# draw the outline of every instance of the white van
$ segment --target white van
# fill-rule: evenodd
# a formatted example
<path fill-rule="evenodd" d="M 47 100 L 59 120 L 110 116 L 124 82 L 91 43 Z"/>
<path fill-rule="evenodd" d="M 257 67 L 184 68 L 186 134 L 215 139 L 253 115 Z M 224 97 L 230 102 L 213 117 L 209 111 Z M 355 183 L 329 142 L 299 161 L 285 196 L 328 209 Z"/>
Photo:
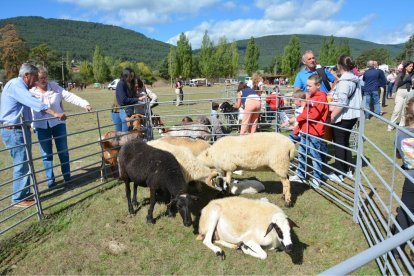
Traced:
<path fill-rule="evenodd" d="M 112 81 L 108 86 L 108 90 L 115 90 L 118 83 L 120 79 L 116 79 Z"/>

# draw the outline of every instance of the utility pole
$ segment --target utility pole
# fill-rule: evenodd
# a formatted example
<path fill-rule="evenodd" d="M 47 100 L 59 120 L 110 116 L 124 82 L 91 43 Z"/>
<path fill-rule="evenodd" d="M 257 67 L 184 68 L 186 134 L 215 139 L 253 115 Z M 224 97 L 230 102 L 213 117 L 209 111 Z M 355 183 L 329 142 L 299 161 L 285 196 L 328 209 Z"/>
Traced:
<path fill-rule="evenodd" d="M 62 86 L 65 87 L 64 71 L 64 58 L 62 55 Z"/>

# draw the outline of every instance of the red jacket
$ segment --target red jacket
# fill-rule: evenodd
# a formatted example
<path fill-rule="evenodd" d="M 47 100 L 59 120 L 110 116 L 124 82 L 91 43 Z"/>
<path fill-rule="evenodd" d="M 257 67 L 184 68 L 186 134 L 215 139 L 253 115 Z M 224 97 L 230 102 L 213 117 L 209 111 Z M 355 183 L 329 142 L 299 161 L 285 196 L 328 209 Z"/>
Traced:
<path fill-rule="evenodd" d="M 284 99 L 280 97 L 279 98 L 275 97 L 278 95 L 276 93 L 272 93 L 266 97 L 266 103 L 269 104 L 270 107 L 272 111 L 274 111 L 279 107 L 285 106 L 284 105 Z"/>
<path fill-rule="evenodd" d="M 296 119 L 298 123 L 294 130 L 294 134 L 298 135 L 300 130 L 304 133 L 310 134 L 314 136 L 321 137 L 325 134 L 325 125 L 323 124 L 307 120 L 310 119 L 317 121 L 325 123 L 328 117 L 328 104 L 319 103 L 313 102 L 309 102 L 312 101 L 323 102 L 327 102 L 327 94 L 322 91 L 318 91 L 309 97 L 309 100 L 305 106 L 303 111 Z"/>

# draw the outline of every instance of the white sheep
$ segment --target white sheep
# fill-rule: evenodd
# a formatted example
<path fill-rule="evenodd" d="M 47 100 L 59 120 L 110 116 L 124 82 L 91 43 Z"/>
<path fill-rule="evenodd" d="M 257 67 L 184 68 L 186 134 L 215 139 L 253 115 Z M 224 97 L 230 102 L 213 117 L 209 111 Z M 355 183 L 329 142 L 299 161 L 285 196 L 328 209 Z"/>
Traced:
<path fill-rule="evenodd" d="M 181 137 L 165 136 L 159 139 L 159 140 L 175 145 L 182 146 L 186 147 L 191 150 L 192 153 L 196 156 L 197 156 L 203 151 L 211 146 L 207 141 L 199 139 L 195 139 L 186 137 Z"/>
<path fill-rule="evenodd" d="M 173 145 L 163 141 L 162 139 L 148 141 L 147 144 L 153 147 L 169 152 L 174 155 L 180 165 L 186 183 L 193 181 L 202 181 L 213 188 L 212 179 L 218 175 L 216 171 L 211 169 L 198 160 L 189 149 L 183 146 Z M 197 187 L 199 189 L 201 188 Z"/>
<path fill-rule="evenodd" d="M 200 240 L 218 256 L 225 260 L 225 253 L 221 248 L 213 244 L 213 242 L 234 249 L 240 249 L 246 254 L 262 259 L 267 259 L 267 253 L 262 249 L 281 249 L 288 253 L 292 251 L 291 229 L 298 226 L 293 221 L 289 219 L 279 207 L 271 203 L 267 199 L 256 200 L 239 197 L 229 197 L 210 201 L 208 205 L 202 209 L 199 225 L 199 234 L 196 240 Z"/>
<path fill-rule="evenodd" d="M 294 158 L 295 147 L 292 141 L 286 136 L 276 133 L 256 133 L 252 134 L 239 136 L 229 136 L 221 138 L 210 147 L 197 156 L 205 165 L 211 168 L 216 168 L 218 172 L 225 172 L 225 184 L 230 186 L 232 173 L 236 170 L 258 171 L 271 170 L 280 176 L 283 187 L 283 195 L 286 207 L 292 207 L 290 183 L 288 177 L 288 173 L 290 161 Z"/>

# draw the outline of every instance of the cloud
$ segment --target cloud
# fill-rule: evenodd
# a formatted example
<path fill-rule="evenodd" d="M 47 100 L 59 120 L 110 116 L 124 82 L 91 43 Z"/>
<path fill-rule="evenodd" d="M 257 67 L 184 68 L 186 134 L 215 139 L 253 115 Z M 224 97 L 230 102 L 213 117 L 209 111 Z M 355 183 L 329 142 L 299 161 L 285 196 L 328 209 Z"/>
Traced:
<path fill-rule="evenodd" d="M 414 34 L 414 24 L 412 23 L 408 23 L 397 31 L 385 33 L 385 37 L 383 33 L 381 34 L 383 35 L 377 35 L 373 36 L 370 40 L 378 43 L 389 44 L 395 44 L 404 43 L 408 41 L 410 37 L 410 36 Z"/>

